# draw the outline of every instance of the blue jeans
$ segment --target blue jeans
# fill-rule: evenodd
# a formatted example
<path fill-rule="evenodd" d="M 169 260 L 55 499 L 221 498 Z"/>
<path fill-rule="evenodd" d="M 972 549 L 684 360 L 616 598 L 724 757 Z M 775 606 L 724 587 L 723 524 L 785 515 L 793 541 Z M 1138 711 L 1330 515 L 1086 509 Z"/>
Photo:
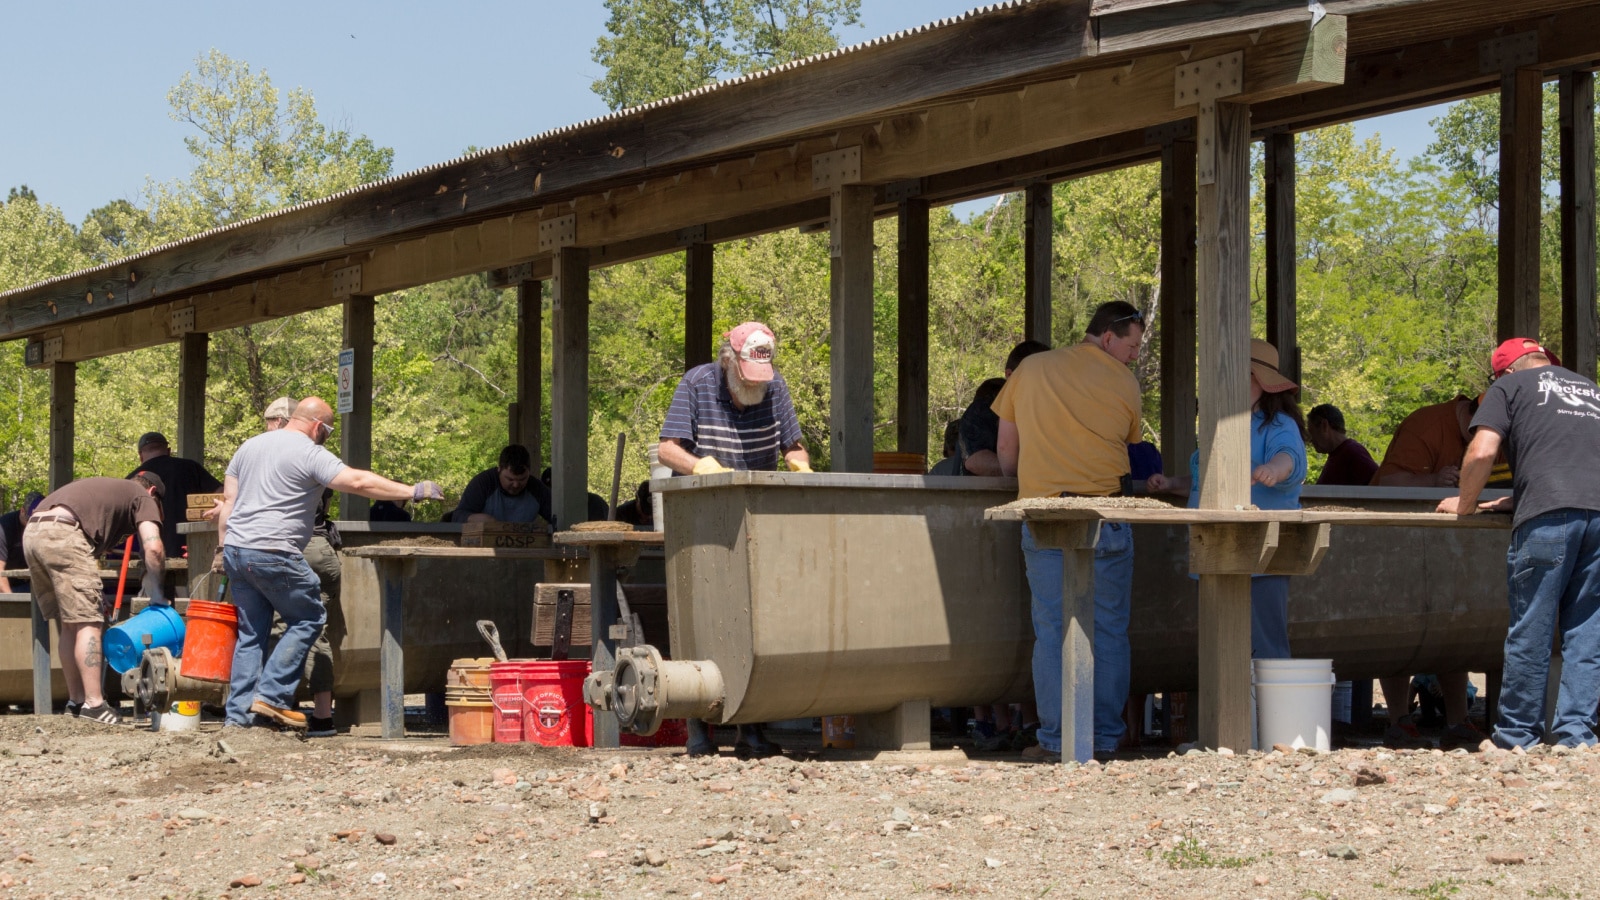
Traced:
<path fill-rule="evenodd" d="M 246 726 L 253 720 L 249 708 L 256 699 L 279 708 L 292 708 L 307 655 L 326 622 L 326 610 L 320 598 L 319 581 L 302 555 L 225 546 L 224 561 L 238 618 L 239 632 L 230 681 L 230 692 L 226 705 L 226 723 Z M 269 657 L 264 652 L 271 633 L 274 610 L 288 626 Z"/>
<path fill-rule="evenodd" d="M 1094 666 L 1094 751 L 1115 751 L 1126 729 L 1122 716 L 1130 685 L 1131 655 L 1128 635 L 1133 567 L 1132 527 L 1125 523 L 1102 522 L 1094 556 L 1095 617 L 1093 638 Z M 1039 742 L 1048 751 L 1061 753 L 1063 605 L 1063 550 L 1039 549 L 1025 524 L 1021 541 L 1032 598 L 1032 615 L 1035 637 L 1032 665 L 1035 697 L 1040 717 Z"/>
<path fill-rule="evenodd" d="M 1499 747 L 1534 746 L 1544 733 L 1546 688 L 1553 638 L 1559 626 L 1562 642 L 1562 672 L 1552 739 L 1570 747 L 1596 743 L 1596 705 L 1600 698 L 1600 603 L 1600 512 L 1563 508 L 1536 516 L 1515 528 L 1507 556 L 1510 621 L 1506 643 L 1499 719 L 1492 738 Z"/>
<path fill-rule="evenodd" d="M 1252 659 L 1286 659 L 1291 658 L 1288 634 L 1288 575 L 1254 576 L 1251 581 L 1252 626 Z"/>

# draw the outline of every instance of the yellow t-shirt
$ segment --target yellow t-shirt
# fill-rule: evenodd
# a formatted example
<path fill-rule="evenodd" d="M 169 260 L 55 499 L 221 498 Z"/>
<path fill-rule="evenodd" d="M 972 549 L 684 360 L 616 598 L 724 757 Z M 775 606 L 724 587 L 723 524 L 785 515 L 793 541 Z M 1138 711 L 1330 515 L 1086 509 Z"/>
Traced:
<path fill-rule="evenodd" d="M 1000 419 L 1016 424 L 1019 438 L 1018 478 L 1020 498 L 1057 496 L 1062 492 L 1090 495 L 1110 495 L 1119 489 L 1121 476 L 1130 472 L 1128 444 L 1140 440 L 1141 404 L 1138 382 L 1128 367 L 1092 343 L 1081 342 L 1071 346 L 1031 355 L 1016 369 L 991 407 Z"/>

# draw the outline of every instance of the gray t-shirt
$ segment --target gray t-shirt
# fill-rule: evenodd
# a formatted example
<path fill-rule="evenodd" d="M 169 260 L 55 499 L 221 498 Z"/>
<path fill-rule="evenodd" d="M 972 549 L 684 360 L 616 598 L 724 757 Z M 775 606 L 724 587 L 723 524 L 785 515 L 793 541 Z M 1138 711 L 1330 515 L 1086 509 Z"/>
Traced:
<path fill-rule="evenodd" d="M 323 490 L 347 467 L 340 459 L 305 435 L 287 428 L 260 434 L 243 443 L 227 466 L 226 475 L 238 480 L 237 494 L 227 524 L 226 545 L 241 548 L 301 553 L 311 537 L 315 513 Z"/>

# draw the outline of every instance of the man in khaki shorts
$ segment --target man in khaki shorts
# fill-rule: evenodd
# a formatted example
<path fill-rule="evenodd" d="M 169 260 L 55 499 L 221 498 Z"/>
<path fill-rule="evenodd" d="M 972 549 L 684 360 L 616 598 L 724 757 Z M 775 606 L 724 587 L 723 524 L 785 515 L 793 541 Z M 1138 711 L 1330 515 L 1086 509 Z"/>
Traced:
<path fill-rule="evenodd" d="M 30 573 L 33 599 L 45 617 L 56 620 L 64 657 L 61 666 L 69 695 L 67 714 L 106 724 L 120 724 L 119 714 L 105 702 L 102 691 L 102 637 L 107 613 L 98 560 L 136 529 L 140 538 L 145 566 L 143 590 L 153 603 L 167 603 L 160 590 L 165 558 L 161 534 L 161 503 L 165 487 L 158 475 L 141 470 L 128 480 L 100 477 L 79 480 L 56 490 L 39 503 L 24 533 L 23 546 Z"/>

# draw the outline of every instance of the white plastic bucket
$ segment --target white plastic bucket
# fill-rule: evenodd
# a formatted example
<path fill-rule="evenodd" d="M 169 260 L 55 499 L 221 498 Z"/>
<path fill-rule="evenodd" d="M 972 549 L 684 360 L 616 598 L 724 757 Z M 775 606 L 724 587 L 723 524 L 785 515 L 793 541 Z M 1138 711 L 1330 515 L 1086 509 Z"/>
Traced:
<path fill-rule="evenodd" d="M 1268 749 L 1279 743 L 1296 748 L 1313 747 L 1320 752 L 1330 752 L 1332 689 L 1334 682 L 1331 659 L 1253 660 L 1253 683 L 1257 706 L 1258 749 Z"/>

